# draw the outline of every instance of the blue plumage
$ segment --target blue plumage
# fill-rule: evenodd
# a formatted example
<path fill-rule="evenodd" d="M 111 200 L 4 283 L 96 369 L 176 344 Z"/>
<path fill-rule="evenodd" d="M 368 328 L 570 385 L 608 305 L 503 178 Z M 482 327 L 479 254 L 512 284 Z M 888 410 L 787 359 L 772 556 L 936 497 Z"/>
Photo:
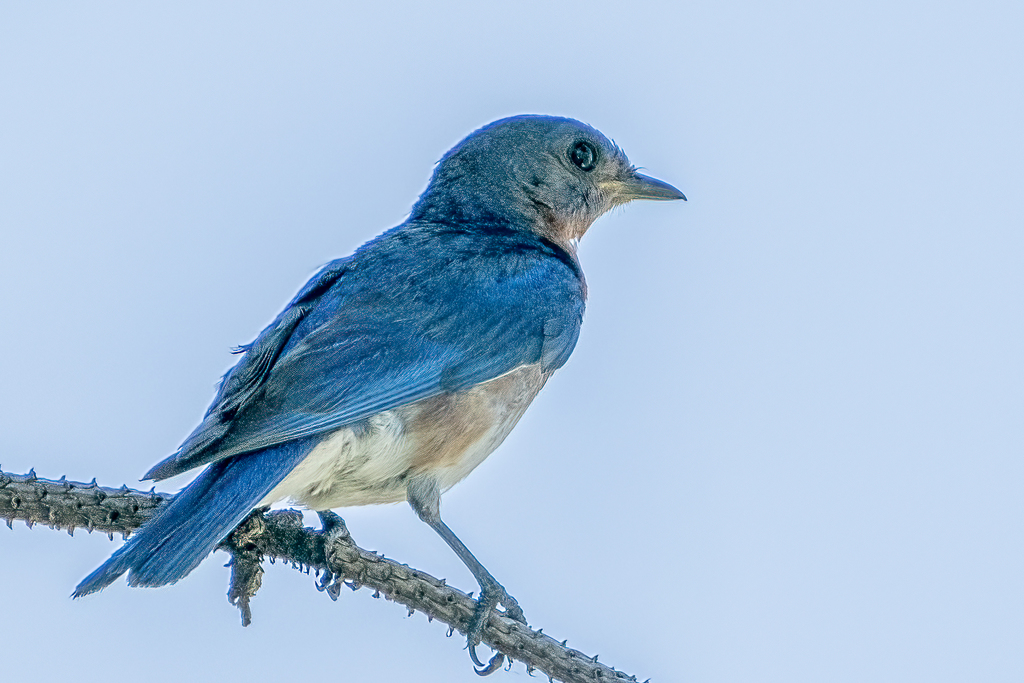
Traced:
<path fill-rule="evenodd" d="M 480 240 L 479 230 L 448 229 L 413 224 L 385 233 L 350 257 L 325 266 L 249 348 L 241 362 L 229 372 L 206 418 L 175 455 L 151 469 L 146 478 L 164 479 L 206 463 L 334 429 L 406 403 L 485 382 L 519 366 L 539 362 L 552 371 L 565 363 L 577 340 L 584 307 L 582 275 L 572 255 L 530 233 L 492 228 L 488 237 L 491 249 L 483 252 L 473 248 Z"/>
<path fill-rule="evenodd" d="M 128 570 L 130 586 L 153 587 L 171 584 L 184 577 L 199 565 L 225 536 L 243 521 L 260 500 L 276 485 L 306 456 L 316 443 L 311 439 L 303 439 L 213 464 L 179 494 L 105 563 L 82 581 L 75 590 L 74 598 L 100 590 Z"/>
<path fill-rule="evenodd" d="M 526 116 L 502 120 L 475 132 L 446 154 L 406 222 L 369 242 L 351 256 L 331 262 L 311 279 L 225 376 L 206 417 L 175 454 L 152 468 L 145 478 L 162 479 L 208 464 L 208 468 L 74 591 L 77 597 L 99 590 L 127 571 L 130 585 L 157 586 L 175 582 L 193 570 L 254 507 L 276 497 L 290 497 L 315 507 L 408 499 L 417 513 L 451 545 L 482 584 L 480 609 L 469 639 L 473 642 L 489 610 L 500 600 L 509 615 L 522 617 L 517 605 L 439 518 L 439 495 L 474 468 L 503 439 L 549 376 L 566 362 L 578 339 L 587 290 L 576 255 L 576 243 L 593 221 L 611 207 L 636 199 L 685 199 L 675 188 L 636 172 L 621 151 L 596 130 L 568 118 Z"/>

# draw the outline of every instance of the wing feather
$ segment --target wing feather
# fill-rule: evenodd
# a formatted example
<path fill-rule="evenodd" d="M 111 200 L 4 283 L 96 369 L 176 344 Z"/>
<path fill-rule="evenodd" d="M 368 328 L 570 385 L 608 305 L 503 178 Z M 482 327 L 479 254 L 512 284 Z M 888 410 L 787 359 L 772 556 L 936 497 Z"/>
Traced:
<path fill-rule="evenodd" d="M 455 391 L 492 379 L 520 366 L 540 362 L 550 371 L 563 365 L 575 345 L 583 315 L 584 287 L 577 268 L 568 267 L 564 254 L 552 255 L 550 246 L 518 235 L 501 237 L 507 242 L 486 250 L 479 249 L 479 236 L 462 233 L 407 235 L 400 230 L 386 234 L 349 258 L 332 263 L 317 275 L 247 350 L 242 360 L 227 375 L 203 422 L 173 455 L 152 469 L 146 478 L 162 479 L 208 463 L 335 429 L 443 392 Z"/>

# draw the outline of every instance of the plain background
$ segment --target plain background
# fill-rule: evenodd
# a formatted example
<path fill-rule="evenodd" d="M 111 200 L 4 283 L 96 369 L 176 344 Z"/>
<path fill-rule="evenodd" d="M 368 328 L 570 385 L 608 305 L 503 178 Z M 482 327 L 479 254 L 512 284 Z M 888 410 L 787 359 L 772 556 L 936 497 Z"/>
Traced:
<path fill-rule="evenodd" d="M 579 347 L 500 450 L 443 500 L 446 520 L 520 601 L 534 626 L 642 679 L 669 681 L 1024 681 L 1024 555 L 1022 551 L 1024 271 L 1024 15 L 1019 2 L 740 3 L 568 3 L 548 1 L 498 5 L 423 3 L 366 8 L 347 3 L 2 3 L 0 23 L 0 457 L 4 470 L 129 486 L 176 447 L 202 416 L 234 345 L 250 341 L 318 267 L 403 219 L 441 154 L 471 130 L 501 116 L 529 112 L 570 115 L 599 127 L 650 173 L 682 188 L 690 203 L 630 205 L 598 221 L 580 248 L 592 295 Z M 0 530 L 0 633 L 4 680 L 344 680 L 475 681 L 460 638 L 363 590 L 333 603 L 293 569 L 270 566 L 247 630 L 224 598 L 228 575 L 219 554 L 174 588 L 129 591 L 121 582 L 98 596 L 71 602 L 72 587 L 119 546 L 103 537 L 19 526 Z M 406 506 L 342 510 L 358 542 L 471 590 L 474 582 L 452 553 Z M 521 664 L 492 680 L 528 680 Z"/>

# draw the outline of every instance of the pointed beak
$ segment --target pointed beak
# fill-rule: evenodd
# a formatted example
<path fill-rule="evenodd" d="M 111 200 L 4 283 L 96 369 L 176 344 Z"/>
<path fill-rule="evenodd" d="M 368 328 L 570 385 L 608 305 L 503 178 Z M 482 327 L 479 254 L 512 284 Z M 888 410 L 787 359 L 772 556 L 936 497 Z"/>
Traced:
<path fill-rule="evenodd" d="M 606 181 L 604 188 L 612 194 L 614 204 L 620 204 L 636 200 L 659 200 L 663 201 L 680 200 L 686 201 L 685 195 L 672 185 L 630 169 L 617 179 L 613 181 Z"/>
<path fill-rule="evenodd" d="M 629 177 L 620 181 L 617 194 L 625 201 L 630 201 L 635 199 L 650 200 L 686 200 L 685 195 L 675 187 L 665 182 L 634 171 Z"/>

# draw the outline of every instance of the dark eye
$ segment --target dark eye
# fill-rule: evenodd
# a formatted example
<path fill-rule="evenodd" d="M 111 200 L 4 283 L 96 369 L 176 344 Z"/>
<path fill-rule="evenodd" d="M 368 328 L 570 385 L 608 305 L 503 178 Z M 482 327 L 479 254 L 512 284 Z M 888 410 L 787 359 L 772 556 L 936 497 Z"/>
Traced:
<path fill-rule="evenodd" d="M 578 141 L 569 149 L 568 154 L 572 163 L 582 170 L 587 172 L 591 171 L 596 167 L 597 159 L 597 151 L 591 143 L 584 141 Z"/>

